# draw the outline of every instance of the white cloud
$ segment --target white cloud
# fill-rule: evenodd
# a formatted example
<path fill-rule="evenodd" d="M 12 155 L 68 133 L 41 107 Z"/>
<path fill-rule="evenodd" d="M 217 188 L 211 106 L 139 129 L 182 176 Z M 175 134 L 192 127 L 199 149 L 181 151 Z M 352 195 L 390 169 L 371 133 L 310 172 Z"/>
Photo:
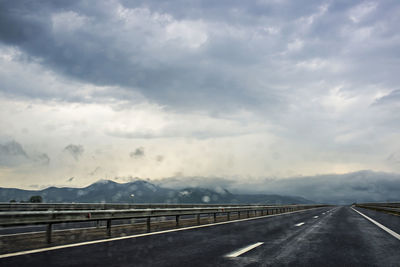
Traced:
<path fill-rule="evenodd" d="M 288 45 L 288 48 L 289 52 L 294 51 L 298 51 L 302 49 L 304 45 L 304 42 L 301 40 L 297 39 L 292 42 L 291 41 Z"/>
<path fill-rule="evenodd" d="M 157 0 L 143 3 L 104 0 L 91 7 L 79 2 L 49 6 L 43 1 L 43 8 L 22 7 L 18 1 L 10 2 L 0 12 L 0 17 L 12 27 L 0 28 L 0 140 L 17 140 L 31 157 L 46 163 L 45 153 L 50 159 L 49 164 L 26 164 L 22 167 L 1 167 L 0 178 L 20 185 L 26 183 L 28 174 L 42 184 L 54 178 L 54 183 L 75 177 L 71 183 L 84 184 L 99 178 L 111 178 L 117 176 L 163 177 L 181 173 L 189 175 L 210 176 L 216 175 L 248 177 L 271 176 L 284 177 L 299 174 L 354 171 L 361 169 L 400 171 L 399 166 L 385 159 L 400 150 L 398 119 L 398 87 L 400 77 L 397 73 L 399 38 L 397 26 L 399 21 L 397 5 L 392 2 L 356 2 L 343 5 L 333 1 L 322 3 L 318 1 L 306 5 L 293 1 L 264 1 L 201 5 L 191 2 L 183 6 L 174 1 L 163 4 Z M 85 147 L 78 161 L 61 151 L 70 144 Z M 135 162 L 128 156 L 137 147 L 143 147 L 146 156 Z M 21 13 L 6 12 L 8 7 Z"/>
<path fill-rule="evenodd" d="M 57 34 L 61 32 L 70 32 L 78 30 L 83 27 L 85 23 L 89 23 L 89 18 L 85 16 L 79 15 L 78 13 L 71 11 L 66 11 L 68 12 L 63 12 L 57 13 L 52 15 L 52 24 L 54 33 Z"/>
<path fill-rule="evenodd" d="M 366 2 L 356 6 L 350 10 L 349 14 L 349 18 L 355 23 L 359 23 L 360 22 L 376 9 L 378 5 L 376 2 Z"/>
<path fill-rule="evenodd" d="M 174 22 L 167 25 L 166 30 L 167 36 L 167 40 L 173 40 L 177 39 L 181 44 L 186 45 L 191 48 L 197 48 L 204 44 L 208 40 L 208 36 L 205 30 L 205 26 L 200 22 L 183 21 L 179 22 Z"/>

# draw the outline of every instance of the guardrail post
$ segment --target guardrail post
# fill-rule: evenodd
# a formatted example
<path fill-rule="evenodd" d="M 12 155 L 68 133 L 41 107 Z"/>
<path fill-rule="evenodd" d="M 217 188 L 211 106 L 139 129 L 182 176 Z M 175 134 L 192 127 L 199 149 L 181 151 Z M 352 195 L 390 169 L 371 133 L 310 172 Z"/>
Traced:
<path fill-rule="evenodd" d="M 197 224 L 200 225 L 200 214 L 197 214 Z"/>
<path fill-rule="evenodd" d="M 99 228 L 100 226 L 100 221 L 98 219 L 96 222 L 96 228 Z"/>
<path fill-rule="evenodd" d="M 238 211 L 238 218 L 239 220 L 241 216 L 241 212 L 239 211 Z"/>
<path fill-rule="evenodd" d="M 227 221 L 231 220 L 230 219 L 230 212 L 227 212 Z"/>
<path fill-rule="evenodd" d="M 110 236 L 111 236 L 111 219 L 108 219 L 107 222 L 106 231 L 107 229 L 107 235 Z"/>
<path fill-rule="evenodd" d="M 214 224 L 217 220 L 216 215 L 216 213 L 213 214 L 214 222 Z"/>
<path fill-rule="evenodd" d="M 247 218 L 251 217 L 250 216 L 250 211 L 247 211 Z"/>
<path fill-rule="evenodd" d="M 176 227 L 179 227 L 179 217 L 181 216 L 177 215 L 176 216 Z"/>
<path fill-rule="evenodd" d="M 50 223 L 47 225 L 46 236 L 46 240 L 49 245 L 52 241 L 52 223 Z"/>
<path fill-rule="evenodd" d="M 147 232 L 150 232 L 151 230 L 151 217 L 149 217 L 151 216 L 147 217 L 146 224 L 146 228 Z"/>

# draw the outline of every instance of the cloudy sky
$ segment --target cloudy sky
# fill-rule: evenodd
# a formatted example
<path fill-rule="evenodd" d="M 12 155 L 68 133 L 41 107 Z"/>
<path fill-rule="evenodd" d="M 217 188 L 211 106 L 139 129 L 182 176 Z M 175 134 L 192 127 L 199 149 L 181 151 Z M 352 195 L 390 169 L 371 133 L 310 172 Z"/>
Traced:
<path fill-rule="evenodd" d="M 287 0 L 231 1 L 160 1 L 156 0 L 144 1 L 0 1 L 0 186 L 32 188 L 54 185 L 82 186 L 101 179 L 128 179 L 134 177 L 155 179 L 178 176 L 225 177 L 232 179 L 256 179 L 260 177 L 287 177 L 333 173 L 346 173 L 365 169 L 400 173 L 400 5 L 399 1 L 291 1 Z"/>

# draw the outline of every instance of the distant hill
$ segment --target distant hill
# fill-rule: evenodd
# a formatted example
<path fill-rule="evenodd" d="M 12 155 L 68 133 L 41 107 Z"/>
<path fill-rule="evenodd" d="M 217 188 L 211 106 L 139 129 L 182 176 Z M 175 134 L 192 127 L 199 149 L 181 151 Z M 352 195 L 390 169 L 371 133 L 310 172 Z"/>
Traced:
<path fill-rule="evenodd" d="M 36 195 L 42 196 L 44 202 L 53 203 L 57 202 L 96 203 L 102 202 L 111 203 L 205 203 L 216 204 L 221 203 L 252 204 L 309 204 L 314 202 L 301 197 L 287 196 L 272 194 L 234 194 L 225 189 L 218 188 L 214 190 L 196 187 L 191 187 L 179 189 L 165 188 L 143 180 L 139 180 L 127 183 L 118 183 L 108 180 L 101 180 L 85 188 L 51 187 L 41 190 L 36 191 L 32 190 L 25 190 L 10 188 L 0 188 L 0 202 L 9 202 L 10 200 L 23 201 L 27 201 L 31 196 Z"/>
<path fill-rule="evenodd" d="M 290 195 L 300 196 L 314 201 L 317 203 L 350 204 L 354 202 L 396 202 L 400 201 L 400 174 L 380 172 L 376 172 L 367 170 L 343 174 L 330 174 L 310 176 L 303 176 L 280 179 L 267 178 L 261 179 L 235 179 L 212 177 L 214 178 L 198 177 L 174 177 L 162 179 L 153 182 L 166 188 L 180 188 L 188 186 L 192 186 L 206 188 L 227 188 L 231 193 L 250 194 L 267 194 Z"/>
<path fill-rule="evenodd" d="M 17 201 L 27 201 L 32 195 L 41 195 L 45 202 L 76 202 L 145 203 L 263 203 L 267 204 L 310 203 L 350 204 L 354 202 L 375 202 L 400 201 L 400 174 L 369 171 L 365 170 L 346 174 L 331 174 L 311 176 L 305 176 L 280 179 L 267 178 L 263 179 L 240 179 L 196 177 L 176 177 L 166 178 L 150 182 L 143 180 L 138 180 L 127 183 L 118 183 L 107 180 L 99 181 L 85 188 L 62 188 L 50 187 L 39 191 L 8 188 L 0 188 L 0 201 L 7 202 L 13 199 Z"/>

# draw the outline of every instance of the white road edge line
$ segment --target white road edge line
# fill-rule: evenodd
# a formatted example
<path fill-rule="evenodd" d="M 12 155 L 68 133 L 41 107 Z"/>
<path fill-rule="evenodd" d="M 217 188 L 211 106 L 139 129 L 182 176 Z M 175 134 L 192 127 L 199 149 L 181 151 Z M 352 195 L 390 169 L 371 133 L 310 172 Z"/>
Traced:
<path fill-rule="evenodd" d="M 311 208 L 311 209 L 289 212 L 285 213 L 268 215 L 250 218 L 240 219 L 222 222 L 200 225 L 174 229 L 160 231 L 126 236 L 111 238 L 84 242 L 62 245 L 51 247 L 36 249 L 5 254 L 0 255 L 0 259 L 10 257 L 30 254 L 43 252 L 61 249 L 81 246 L 102 243 L 110 242 L 115 241 L 126 239 L 142 237 L 173 232 L 175 232 L 193 229 L 209 227 L 213 226 L 245 221 L 252 220 L 260 219 L 279 216 L 287 214 L 291 214 L 313 210 L 318 208 Z"/>
<path fill-rule="evenodd" d="M 301 226 L 305 224 L 306 223 L 302 222 L 294 225 L 297 227 Z"/>
<path fill-rule="evenodd" d="M 257 247 L 263 244 L 265 242 L 258 242 L 252 245 L 247 246 L 243 248 L 233 252 L 226 255 L 224 256 L 229 258 L 236 257 L 237 257 Z"/>
<path fill-rule="evenodd" d="M 364 214 L 360 212 L 352 207 L 350 208 L 352 209 L 356 212 L 370 221 L 391 235 L 399 240 L 400 240 L 400 235 L 392 230 L 383 225 L 376 221 Z"/>

